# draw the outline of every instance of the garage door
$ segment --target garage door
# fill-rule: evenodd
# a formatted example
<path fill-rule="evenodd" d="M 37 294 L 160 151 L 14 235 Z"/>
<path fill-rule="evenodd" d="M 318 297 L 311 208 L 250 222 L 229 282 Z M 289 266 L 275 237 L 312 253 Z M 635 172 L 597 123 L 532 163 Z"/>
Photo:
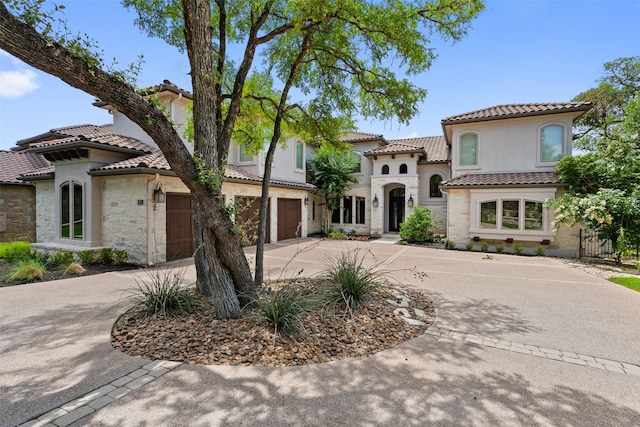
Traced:
<path fill-rule="evenodd" d="M 297 199 L 278 198 L 278 224 L 277 237 L 278 241 L 295 238 L 298 237 L 297 231 L 299 222 L 301 221 L 301 200 Z"/>
<path fill-rule="evenodd" d="M 166 201 L 166 241 L 167 261 L 192 257 L 194 248 L 191 223 L 191 196 L 182 194 L 167 194 Z"/>
<path fill-rule="evenodd" d="M 236 224 L 242 229 L 243 235 L 243 244 L 248 246 L 257 244 L 257 237 L 260 205 L 261 197 L 250 197 L 236 196 L 235 200 L 236 206 Z M 266 242 L 270 242 L 270 235 L 269 218 L 267 218 L 266 237 Z M 267 210 L 269 213 L 269 205 Z"/>

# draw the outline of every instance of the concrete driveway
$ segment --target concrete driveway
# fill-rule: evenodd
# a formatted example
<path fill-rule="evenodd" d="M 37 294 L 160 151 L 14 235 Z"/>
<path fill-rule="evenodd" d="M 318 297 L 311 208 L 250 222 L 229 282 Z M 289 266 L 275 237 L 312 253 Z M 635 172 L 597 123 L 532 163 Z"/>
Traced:
<path fill-rule="evenodd" d="M 361 248 L 369 253 L 365 262 L 387 271 L 388 276 L 431 295 L 438 318 L 427 334 L 392 349 L 366 357 L 300 367 L 272 368 L 160 364 L 124 355 L 112 349 L 109 342 L 110 327 L 120 313 L 129 290 L 135 286 L 134 273 L 110 273 L 98 276 L 0 289 L 0 360 L 1 424 L 59 425 L 136 426 L 286 425 L 305 426 L 359 425 L 501 425 L 640 426 L 640 294 L 577 270 L 558 259 L 502 255 L 449 251 L 376 243 L 301 240 L 268 246 L 265 259 L 268 278 L 312 275 L 322 269 L 324 259 L 341 251 Z M 187 274 L 195 277 L 191 265 Z"/>

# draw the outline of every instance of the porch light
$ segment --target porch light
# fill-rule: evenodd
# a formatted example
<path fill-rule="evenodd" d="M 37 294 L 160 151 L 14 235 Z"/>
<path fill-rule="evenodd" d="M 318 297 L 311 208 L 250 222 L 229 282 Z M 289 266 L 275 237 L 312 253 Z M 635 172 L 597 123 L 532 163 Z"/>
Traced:
<path fill-rule="evenodd" d="M 374 198 L 372 202 L 372 206 L 376 208 L 379 206 L 379 202 L 377 197 L 377 193 L 374 197 Z"/>
<path fill-rule="evenodd" d="M 407 206 L 410 208 L 412 208 L 414 205 L 414 201 L 411 194 L 410 195 L 410 196 L 407 202 Z"/>
<path fill-rule="evenodd" d="M 166 194 L 162 191 L 161 184 L 159 184 L 157 189 L 154 190 L 154 202 L 164 204 L 166 200 Z"/>
<path fill-rule="evenodd" d="M 307 206 L 309 205 L 309 197 L 307 196 L 305 196 L 304 201 L 304 205 Z"/>

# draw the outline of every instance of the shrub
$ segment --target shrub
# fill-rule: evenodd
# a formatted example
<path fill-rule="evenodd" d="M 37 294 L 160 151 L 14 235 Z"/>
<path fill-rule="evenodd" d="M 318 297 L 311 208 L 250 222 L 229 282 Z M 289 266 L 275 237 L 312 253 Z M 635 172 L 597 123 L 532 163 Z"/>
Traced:
<path fill-rule="evenodd" d="M 94 251 L 90 250 L 86 250 L 77 253 L 78 257 L 80 261 L 83 266 L 88 266 L 92 263 L 93 263 L 96 257 L 96 253 Z"/>
<path fill-rule="evenodd" d="M 49 264 L 50 260 L 51 257 L 49 253 L 45 252 L 38 252 L 34 250 L 35 251 L 31 251 L 29 258 L 37 261 L 41 264 L 45 266 Z"/>
<path fill-rule="evenodd" d="M 84 272 L 86 270 L 79 263 L 73 262 L 68 265 L 64 272 L 65 275 L 70 274 L 80 274 Z"/>
<path fill-rule="evenodd" d="M 29 282 L 38 279 L 42 279 L 43 275 L 46 271 L 45 266 L 36 260 L 32 259 L 26 259 L 18 262 L 16 266 L 12 268 L 8 276 L 10 280 L 21 281 L 25 280 Z"/>
<path fill-rule="evenodd" d="M 257 301 L 257 309 L 262 321 L 269 323 L 274 329 L 274 333 L 280 333 L 284 335 L 296 334 L 300 334 L 304 333 L 304 326 L 301 319 L 301 314 L 308 309 L 308 304 L 300 294 L 290 289 L 282 288 L 275 292 L 267 294 Z"/>
<path fill-rule="evenodd" d="M 514 251 L 517 255 L 521 255 L 523 251 L 523 246 L 519 244 L 514 244 L 513 249 L 514 247 Z"/>
<path fill-rule="evenodd" d="M 545 249 L 543 247 L 539 246 L 537 246 L 535 250 L 535 255 L 538 256 L 544 256 L 545 252 Z"/>
<path fill-rule="evenodd" d="M 105 264 L 109 264 L 113 262 L 113 249 L 111 248 L 102 248 L 100 252 L 99 259 L 101 263 Z"/>
<path fill-rule="evenodd" d="M 126 262 L 128 258 L 128 254 L 126 250 L 118 250 L 116 249 L 112 251 L 112 258 L 113 264 L 118 265 L 120 265 Z"/>
<path fill-rule="evenodd" d="M 179 314 L 192 313 L 197 309 L 206 305 L 206 299 L 202 296 L 189 289 L 183 284 L 184 275 L 184 271 L 164 270 L 155 269 L 148 272 L 146 279 L 136 279 L 138 290 L 134 292 L 134 296 L 143 307 L 145 312 L 152 315 L 165 317 L 171 313 Z"/>
<path fill-rule="evenodd" d="M 482 252 L 487 252 L 489 248 L 489 244 L 487 242 L 483 241 L 482 243 L 481 241 L 481 248 Z"/>
<path fill-rule="evenodd" d="M 474 243 L 470 241 L 471 242 L 467 242 L 466 247 L 467 250 L 470 251 L 473 249 L 474 245 Z"/>
<path fill-rule="evenodd" d="M 17 241 L 12 242 L 0 243 L 0 258 L 4 258 L 10 260 L 15 260 L 26 259 L 30 257 L 30 244 L 27 242 Z"/>
<path fill-rule="evenodd" d="M 327 295 L 326 303 L 334 304 L 338 304 L 344 301 L 348 310 L 353 310 L 358 309 L 363 306 L 365 296 L 376 289 L 376 282 L 380 275 L 375 269 L 370 268 L 363 266 L 364 254 L 359 257 L 359 249 L 349 252 L 343 252 L 334 258 L 329 259 L 326 263 L 327 267 L 323 273 L 321 273 L 321 277 L 329 281 L 332 285 Z"/>
<path fill-rule="evenodd" d="M 499 243 L 498 242 L 495 246 L 496 252 L 500 254 L 503 253 L 504 249 L 504 248 L 503 244 Z"/>
<path fill-rule="evenodd" d="M 346 240 L 347 238 L 347 234 L 342 231 L 337 231 L 335 232 L 333 231 L 329 233 L 329 238 L 339 240 Z"/>
<path fill-rule="evenodd" d="M 430 210 L 417 206 L 416 206 L 412 215 L 409 216 L 404 222 L 400 224 L 400 230 L 399 237 L 412 243 L 423 243 L 431 240 L 436 226 L 434 219 Z"/>
<path fill-rule="evenodd" d="M 56 253 L 49 258 L 48 265 L 52 267 L 66 267 L 70 264 L 74 262 L 74 252 L 69 252 L 61 251 Z"/>
<path fill-rule="evenodd" d="M 451 240 L 447 240 L 446 243 L 446 248 L 451 250 L 455 249 L 455 242 Z"/>

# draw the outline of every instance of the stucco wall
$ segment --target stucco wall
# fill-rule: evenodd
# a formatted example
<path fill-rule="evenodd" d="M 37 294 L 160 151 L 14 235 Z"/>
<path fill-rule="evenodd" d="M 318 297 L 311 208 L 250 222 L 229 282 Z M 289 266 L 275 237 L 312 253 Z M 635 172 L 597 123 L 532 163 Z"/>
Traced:
<path fill-rule="evenodd" d="M 23 241 L 34 242 L 36 238 L 36 190 L 34 186 L 28 185 L 4 185 L 0 184 L 0 242 L 18 241 Z"/>

